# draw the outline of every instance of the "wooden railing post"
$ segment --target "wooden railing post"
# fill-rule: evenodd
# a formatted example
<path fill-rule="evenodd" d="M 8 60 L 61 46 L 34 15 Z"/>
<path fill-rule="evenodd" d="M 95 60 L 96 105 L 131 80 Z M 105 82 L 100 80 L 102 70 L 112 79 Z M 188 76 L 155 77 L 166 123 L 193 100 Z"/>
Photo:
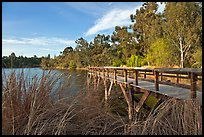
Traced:
<path fill-rule="evenodd" d="M 161 72 L 161 82 L 163 79 L 163 74 Z"/>
<path fill-rule="evenodd" d="M 196 83 L 197 75 L 195 73 L 191 72 L 191 98 L 196 98 Z"/>
<path fill-rule="evenodd" d="M 128 70 L 124 69 L 124 76 L 125 88 L 127 88 L 127 71 Z"/>
<path fill-rule="evenodd" d="M 105 79 L 105 69 L 103 69 L 103 75 Z"/>
<path fill-rule="evenodd" d="M 114 83 L 116 86 L 117 82 L 117 71 L 118 70 L 114 69 Z"/>
<path fill-rule="evenodd" d="M 135 85 L 138 85 L 138 70 L 134 70 L 134 73 Z"/>
<path fill-rule="evenodd" d="M 179 74 L 175 74 L 177 75 L 177 83 L 179 83 Z"/>
<path fill-rule="evenodd" d="M 109 71 L 110 70 L 106 69 L 107 75 L 108 78 L 109 76 Z"/>
<path fill-rule="evenodd" d="M 155 91 L 159 91 L 159 85 L 158 80 L 159 72 L 155 71 L 154 72 L 154 79 L 155 87 Z"/>
<path fill-rule="evenodd" d="M 146 80 L 146 70 L 144 73 L 144 77 Z"/>

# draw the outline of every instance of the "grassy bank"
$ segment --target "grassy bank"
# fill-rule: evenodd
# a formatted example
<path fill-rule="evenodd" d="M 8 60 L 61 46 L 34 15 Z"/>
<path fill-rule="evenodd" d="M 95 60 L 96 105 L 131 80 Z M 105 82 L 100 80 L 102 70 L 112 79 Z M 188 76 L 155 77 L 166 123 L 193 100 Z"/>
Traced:
<path fill-rule="evenodd" d="M 138 113 L 133 116 L 135 120 L 129 124 L 126 115 L 121 116 L 117 106 L 116 98 L 110 99 L 107 107 L 104 107 L 104 101 L 100 99 L 101 97 L 93 91 L 90 91 L 90 94 L 85 94 L 81 92 L 75 96 L 69 95 L 65 97 L 60 96 L 64 91 L 64 89 L 69 89 L 69 83 L 65 83 L 56 88 L 55 84 L 60 80 L 60 76 L 55 76 L 51 73 L 45 73 L 40 77 L 34 76 L 30 82 L 27 76 L 26 77 L 23 71 L 17 74 L 14 72 L 7 76 L 2 75 L 3 82 L 2 85 L 2 134 L 17 135 L 71 135 L 75 134 L 88 135 L 121 134 L 128 134 L 139 135 L 146 134 L 150 135 L 154 134 L 165 135 L 169 135 L 173 134 L 178 135 L 187 135 L 202 134 L 202 110 L 197 100 L 177 101 L 173 99 L 164 102 L 156 109 L 150 113 L 146 120 L 141 120 L 140 118 L 142 113 Z"/>

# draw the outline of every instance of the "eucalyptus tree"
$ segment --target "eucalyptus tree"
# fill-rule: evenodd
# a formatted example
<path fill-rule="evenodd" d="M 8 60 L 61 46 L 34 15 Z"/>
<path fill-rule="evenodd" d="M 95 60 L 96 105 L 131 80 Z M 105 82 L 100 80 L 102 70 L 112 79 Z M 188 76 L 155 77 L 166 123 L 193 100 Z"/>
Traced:
<path fill-rule="evenodd" d="M 82 38 L 77 39 L 75 42 L 77 45 L 75 49 L 74 50 L 75 55 L 74 53 L 74 59 L 77 65 L 77 67 L 84 67 L 89 65 L 90 63 L 90 58 L 89 45 L 88 41 L 81 37 Z"/>
<path fill-rule="evenodd" d="M 164 29 L 165 33 L 165 37 L 170 40 L 173 46 L 178 50 L 178 58 L 180 61 L 180 67 L 185 67 L 184 65 L 185 61 L 186 61 L 192 57 L 192 52 L 193 54 L 197 46 L 203 47 L 202 46 L 202 18 L 202 11 L 201 7 L 199 3 L 193 2 L 167 2 L 166 5 L 164 13 L 165 19 L 165 24 Z"/>
<path fill-rule="evenodd" d="M 92 65 L 97 66 L 110 65 L 111 55 L 110 46 L 111 48 L 110 43 L 110 37 L 108 34 L 107 36 L 103 34 L 102 35 L 98 34 L 99 35 L 95 36 L 94 41 L 93 40 L 90 50 L 91 48 L 91 57 Z"/>
<path fill-rule="evenodd" d="M 134 15 L 132 14 L 131 13 L 130 18 L 134 24 L 130 26 L 133 30 L 133 37 L 135 37 L 138 42 L 138 43 L 142 49 L 141 52 L 144 54 L 148 53 L 149 51 L 150 46 L 153 41 L 154 43 L 156 39 L 162 37 L 163 33 L 162 24 L 163 21 L 162 14 L 158 12 L 158 4 L 155 2 L 145 2 L 140 9 L 137 9 L 135 14 Z"/>

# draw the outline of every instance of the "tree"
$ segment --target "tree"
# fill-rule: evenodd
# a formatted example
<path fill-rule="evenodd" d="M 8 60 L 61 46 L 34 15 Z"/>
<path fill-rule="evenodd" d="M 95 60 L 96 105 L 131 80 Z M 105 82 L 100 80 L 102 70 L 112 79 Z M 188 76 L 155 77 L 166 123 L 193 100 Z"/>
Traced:
<path fill-rule="evenodd" d="M 202 32 L 202 10 L 199 5 L 198 3 L 192 2 L 169 2 L 168 4 L 167 2 L 165 9 L 164 14 L 166 22 L 165 23 L 165 30 L 164 28 L 165 33 L 165 37 L 169 39 L 174 46 L 178 49 L 180 56 L 180 67 L 182 68 L 184 67 L 184 63 L 187 58 L 188 55 L 189 59 L 192 56 L 189 56 L 190 52 L 192 52 L 192 49 L 201 44 Z"/>
<path fill-rule="evenodd" d="M 141 49 L 141 53 L 144 54 L 148 53 L 149 51 L 150 46 L 153 41 L 154 43 L 156 39 L 162 37 L 163 33 L 162 24 L 163 20 L 162 19 L 162 14 L 158 13 L 157 12 L 158 8 L 158 4 L 155 2 L 145 2 L 140 9 L 136 10 L 136 14 L 134 15 L 130 15 L 130 20 L 131 18 L 132 22 L 135 22 L 134 25 L 129 26 L 133 29 L 133 33 L 132 36 L 138 41 L 138 45 L 140 45 Z"/>
<path fill-rule="evenodd" d="M 193 57 L 194 61 L 193 59 L 194 62 L 191 67 L 202 68 L 202 49 L 200 48 L 198 48 L 193 55 Z"/>
<path fill-rule="evenodd" d="M 154 43 L 150 46 L 150 52 L 146 54 L 146 58 L 145 59 L 149 64 L 150 65 L 162 67 L 169 67 L 173 65 L 175 65 L 176 59 L 174 55 L 175 53 L 175 49 L 171 48 L 171 46 L 168 41 L 168 40 L 161 38 L 159 39 Z"/>
<path fill-rule="evenodd" d="M 64 56 L 69 54 L 69 53 L 73 52 L 73 48 L 71 47 L 66 47 L 63 51 L 62 53 Z"/>

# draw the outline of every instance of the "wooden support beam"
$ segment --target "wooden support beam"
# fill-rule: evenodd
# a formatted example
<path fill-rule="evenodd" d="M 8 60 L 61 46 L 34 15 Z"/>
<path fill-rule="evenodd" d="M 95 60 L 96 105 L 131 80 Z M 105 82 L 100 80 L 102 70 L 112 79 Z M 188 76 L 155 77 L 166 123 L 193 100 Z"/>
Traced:
<path fill-rule="evenodd" d="M 111 89 L 112 89 L 113 82 L 112 80 L 108 91 L 108 96 L 110 96 Z"/>
<path fill-rule="evenodd" d="M 191 75 L 191 98 L 196 98 L 196 83 L 197 75 L 196 74 L 192 72 Z"/>
<path fill-rule="evenodd" d="M 101 77 L 99 75 L 97 83 L 97 87 L 98 89 L 99 85 Z"/>
<path fill-rule="evenodd" d="M 139 105 L 137 105 L 135 110 L 137 111 L 135 112 L 139 112 L 139 111 L 143 105 L 149 95 L 149 92 L 147 91 L 145 91 L 138 104 Z"/>
<path fill-rule="evenodd" d="M 106 79 L 104 79 L 104 83 L 105 93 L 105 102 L 107 103 L 108 96 L 107 85 Z"/>
<path fill-rule="evenodd" d="M 125 88 L 124 88 L 122 83 L 119 84 L 123 94 L 127 103 L 128 107 L 128 113 L 129 121 L 132 121 L 132 109 L 129 98 L 125 90 Z"/>
<path fill-rule="evenodd" d="M 154 79 L 155 87 L 155 91 L 159 91 L 159 85 L 158 78 L 159 74 L 158 71 L 154 71 Z"/>
<path fill-rule="evenodd" d="M 134 110 L 133 112 L 134 108 L 134 95 L 133 97 L 134 93 L 133 85 L 132 87 L 133 82 L 129 83 L 128 84 L 128 88 L 129 98 L 131 110 L 131 114 L 134 115 Z M 133 118 L 132 117 L 132 119 L 133 119 Z"/>
<path fill-rule="evenodd" d="M 91 74 L 89 75 L 88 73 L 87 76 L 87 90 L 86 91 L 88 92 L 86 92 L 88 96 L 90 93 L 90 83 L 91 79 Z"/>

